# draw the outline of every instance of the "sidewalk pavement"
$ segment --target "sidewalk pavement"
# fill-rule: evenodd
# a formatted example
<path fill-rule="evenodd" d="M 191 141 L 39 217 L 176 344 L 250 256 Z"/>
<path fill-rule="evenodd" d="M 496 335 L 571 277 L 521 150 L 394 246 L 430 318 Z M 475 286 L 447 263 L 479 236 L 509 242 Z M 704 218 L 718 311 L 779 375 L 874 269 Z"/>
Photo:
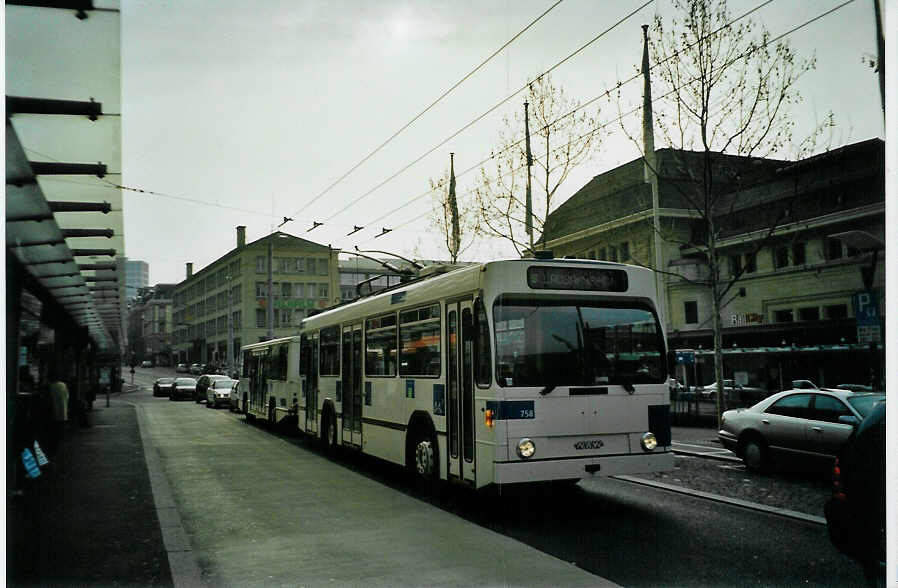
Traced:
<path fill-rule="evenodd" d="M 98 397 L 89 416 L 90 428 L 68 428 L 58 452 L 42 470 L 39 478 L 24 481 L 24 494 L 7 498 L 7 538 L 6 581 L 9 586 L 173 586 L 172 578 L 154 503 L 135 406 L 113 395 L 108 408 L 104 397 Z"/>

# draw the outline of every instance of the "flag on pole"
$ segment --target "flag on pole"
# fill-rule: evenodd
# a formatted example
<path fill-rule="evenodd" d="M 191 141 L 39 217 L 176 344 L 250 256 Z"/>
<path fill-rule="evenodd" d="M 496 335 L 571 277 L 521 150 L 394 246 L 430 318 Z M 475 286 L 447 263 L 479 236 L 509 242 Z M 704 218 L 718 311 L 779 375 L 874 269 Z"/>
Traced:
<path fill-rule="evenodd" d="M 449 194 L 449 203 L 451 219 L 450 253 L 454 262 L 460 246 L 460 234 L 459 215 L 456 194 L 456 182 L 454 172 L 454 153 L 450 153 L 450 171 Z"/>

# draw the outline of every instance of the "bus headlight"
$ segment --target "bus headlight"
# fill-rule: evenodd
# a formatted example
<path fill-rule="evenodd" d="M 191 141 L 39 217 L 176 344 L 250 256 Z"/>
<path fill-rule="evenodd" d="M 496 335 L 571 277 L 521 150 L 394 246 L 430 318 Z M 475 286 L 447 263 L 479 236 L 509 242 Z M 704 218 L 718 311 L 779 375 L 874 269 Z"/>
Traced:
<path fill-rule="evenodd" d="M 535 444 L 531 439 L 527 438 L 522 438 L 517 445 L 517 455 L 523 459 L 527 459 L 533 456 L 535 452 Z"/>
<path fill-rule="evenodd" d="M 656 448 L 658 444 L 655 435 L 651 432 L 647 432 L 642 435 L 641 440 L 641 445 L 643 450 L 647 452 L 651 452 Z"/>

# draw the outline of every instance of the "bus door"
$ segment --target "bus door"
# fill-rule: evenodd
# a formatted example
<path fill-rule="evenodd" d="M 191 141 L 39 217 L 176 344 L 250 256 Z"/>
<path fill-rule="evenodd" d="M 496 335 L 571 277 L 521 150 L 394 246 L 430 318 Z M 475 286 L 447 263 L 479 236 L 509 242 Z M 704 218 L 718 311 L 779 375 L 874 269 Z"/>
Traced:
<path fill-rule="evenodd" d="M 473 401 L 474 397 L 473 364 L 474 330 L 472 310 L 472 303 L 468 301 L 447 304 L 446 318 L 448 363 L 447 368 L 447 424 L 448 468 L 449 478 L 464 481 L 473 484 L 475 480 L 474 459 Z"/>
<path fill-rule="evenodd" d="M 362 351 L 361 322 L 354 325 L 344 326 L 342 340 L 342 438 L 343 444 L 350 444 L 357 447 L 362 447 L 362 429 L 361 425 L 362 411 Z"/>
<path fill-rule="evenodd" d="M 305 431 L 311 433 L 316 433 L 318 429 L 318 336 L 317 333 L 307 339 L 303 336 L 303 344 L 301 347 L 302 361 L 308 367 L 305 371 L 305 398 L 306 414 Z"/>

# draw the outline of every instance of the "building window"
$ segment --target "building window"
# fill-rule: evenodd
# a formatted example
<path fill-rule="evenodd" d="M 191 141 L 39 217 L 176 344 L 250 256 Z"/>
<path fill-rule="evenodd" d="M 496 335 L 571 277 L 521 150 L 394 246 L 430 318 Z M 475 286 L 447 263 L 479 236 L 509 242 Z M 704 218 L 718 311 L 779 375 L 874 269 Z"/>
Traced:
<path fill-rule="evenodd" d="M 266 258 L 263 256 L 256 256 L 256 273 L 266 273 Z"/>
<path fill-rule="evenodd" d="M 301 283 L 293 283 L 293 298 L 301 299 L 305 297 L 305 284 Z"/>
<path fill-rule="evenodd" d="M 595 254 L 595 250 L 591 250 L 586 253 L 586 258 L 591 260 L 595 260 L 596 259 Z"/>
<path fill-rule="evenodd" d="M 847 306 L 846 304 L 837 304 L 835 305 L 829 305 L 825 307 L 826 318 L 831 319 L 844 319 L 848 317 Z"/>
<path fill-rule="evenodd" d="M 313 274 L 317 273 L 316 272 L 316 260 L 313 258 L 309 258 L 305 261 L 307 262 L 307 266 L 306 268 L 308 273 Z"/>
<path fill-rule="evenodd" d="M 256 309 L 256 328 L 265 328 L 267 325 L 266 309 Z"/>
<path fill-rule="evenodd" d="M 786 247 L 776 247 L 774 255 L 774 264 L 777 269 L 785 267 L 789 265 L 789 261 L 788 250 Z"/>
<path fill-rule="evenodd" d="M 609 249 L 609 255 L 608 260 L 613 262 L 617 262 L 618 260 L 617 250 L 616 246 L 610 246 Z"/>
<path fill-rule="evenodd" d="M 268 292 L 267 283 L 263 282 L 256 282 L 255 286 L 256 293 L 256 297 L 266 297 Z"/>
<path fill-rule="evenodd" d="M 319 276 L 327 276 L 329 271 L 328 264 L 328 259 L 319 259 L 318 262 L 318 272 L 317 272 Z"/>
<path fill-rule="evenodd" d="M 292 283 L 286 282 L 281 284 L 281 296 L 285 298 L 290 298 L 292 293 Z"/>
<path fill-rule="evenodd" d="M 745 264 L 744 269 L 745 273 L 753 273 L 757 271 L 757 256 L 755 252 L 745 254 Z"/>
<path fill-rule="evenodd" d="M 841 240 L 837 239 L 827 239 L 825 245 L 826 259 L 831 260 L 836 260 L 842 258 L 842 245 Z"/>
<path fill-rule="evenodd" d="M 805 251 L 805 243 L 794 243 L 792 246 L 792 260 L 794 265 L 801 265 L 805 264 L 806 260 Z"/>
<path fill-rule="evenodd" d="M 741 255 L 730 255 L 729 258 L 729 271 L 730 275 L 735 276 L 740 275 L 742 271 L 742 259 Z"/>
<path fill-rule="evenodd" d="M 318 284 L 318 297 L 321 299 L 327 299 L 328 297 L 328 284 Z"/>
<path fill-rule="evenodd" d="M 820 314 L 819 307 L 804 307 L 798 309 L 799 321 L 816 321 L 820 319 Z"/>
<path fill-rule="evenodd" d="M 295 265 L 295 269 L 296 273 L 305 273 L 305 258 L 294 258 Z"/>
<path fill-rule="evenodd" d="M 686 324 L 697 324 L 698 320 L 697 301 L 684 301 L 684 305 L 685 321 Z"/>
<path fill-rule="evenodd" d="M 598 254 L 597 258 L 600 260 L 605 260 L 607 259 L 606 248 L 603 247 L 598 250 Z"/>
<path fill-rule="evenodd" d="M 630 257 L 629 250 L 629 242 L 625 242 L 620 244 L 620 261 L 623 262 L 628 261 Z"/>
<path fill-rule="evenodd" d="M 774 322 L 779 323 L 789 323 L 793 322 L 793 311 L 790 309 L 786 309 L 784 310 L 778 310 L 774 312 Z"/>

